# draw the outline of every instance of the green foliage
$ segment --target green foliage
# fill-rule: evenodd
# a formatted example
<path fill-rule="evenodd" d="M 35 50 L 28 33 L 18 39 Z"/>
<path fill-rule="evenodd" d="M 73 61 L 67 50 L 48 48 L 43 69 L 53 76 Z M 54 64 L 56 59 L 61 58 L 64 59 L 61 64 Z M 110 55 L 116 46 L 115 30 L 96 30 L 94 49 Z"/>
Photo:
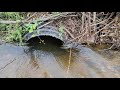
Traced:
<path fill-rule="evenodd" d="M 8 30 L 8 35 L 7 33 L 6 39 L 8 42 L 12 42 L 15 41 L 20 43 L 20 44 L 24 42 L 22 42 L 23 40 L 23 35 L 26 33 L 30 33 L 34 31 L 36 29 L 37 25 L 36 23 L 34 24 L 26 24 L 22 26 L 19 26 L 19 24 L 17 24 L 14 26 L 14 30 L 10 30 L 12 29 Z M 7 27 L 10 28 L 12 27 Z"/>
<path fill-rule="evenodd" d="M 6 37 L 6 41 L 9 42 L 18 41 L 16 42 L 22 43 L 22 35 L 23 31 L 22 33 L 22 27 L 18 27 L 20 26 L 17 24 L 16 24 L 13 30 L 8 30 L 8 33 Z M 9 27 L 8 26 L 8 28 L 9 28 Z M 11 27 L 10 26 L 10 28 L 11 28 Z"/>
<path fill-rule="evenodd" d="M 0 31 L 5 31 L 7 26 L 6 24 L 0 24 Z"/>
<path fill-rule="evenodd" d="M 31 23 L 33 24 L 30 23 L 25 25 L 25 30 L 30 33 L 34 31 L 38 25 L 38 23 Z"/>
<path fill-rule="evenodd" d="M 0 31 L 5 31 L 6 33 L 5 40 L 8 42 L 17 42 L 21 44 L 23 43 L 23 35 L 24 37 L 25 33 L 29 33 L 28 32 L 30 33 L 33 32 L 36 28 L 38 24 L 37 22 L 33 23 L 30 23 L 21 25 L 20 23 L 12 24 L 0 24 Z M 20 13 L 16 12 L 0 12 L 0 18 L 3 20 L 17 20 L 24 19 L 25 16 Z"/>
<path fill-rule="evenodd" d="M 0 18 L 6 20 L 19 20 L 24 19 L 23 15 L 19 12 L 0 12 Z"/>

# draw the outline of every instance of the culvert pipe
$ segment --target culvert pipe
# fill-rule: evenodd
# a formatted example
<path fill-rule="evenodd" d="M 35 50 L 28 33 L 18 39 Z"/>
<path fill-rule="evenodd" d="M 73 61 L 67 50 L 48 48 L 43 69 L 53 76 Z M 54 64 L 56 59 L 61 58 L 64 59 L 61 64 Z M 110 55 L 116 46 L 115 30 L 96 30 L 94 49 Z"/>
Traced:
<path fill-rule="evenodd" d="M 46 26 L 42 28 L 39 28 L 30 33 L 27 33 L 24 37 L 25 42 L 27 42 L 32 39 L 36 37 L 40 37 L 40 36 L 44 37 L 45 36 L 49 36 L 59 40 L 64 43 L 65 43 L 66 39 L 64 33 L 59 32 L 55 27 L 51 26 Z"/>

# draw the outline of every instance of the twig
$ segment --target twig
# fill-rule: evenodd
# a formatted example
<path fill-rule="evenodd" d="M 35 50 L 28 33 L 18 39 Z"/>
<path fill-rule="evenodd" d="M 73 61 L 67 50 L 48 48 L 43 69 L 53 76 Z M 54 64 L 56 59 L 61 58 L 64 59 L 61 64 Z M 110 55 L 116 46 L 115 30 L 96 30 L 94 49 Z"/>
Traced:
<path fill-rule="evenodd" d="M 0 68 L 0 71 L 4 69 L 5 68 L 14 61 L 17 59 L 14 58 L 11 62 L 7 63 L 4 67 Z"/>
<path fill-rule="evenodd" d="M 85 13 L 83 11 L 82 16 L 82 24 L 81 29 L 83 30 L 85 17 Z"/>
<path fill-rule="evenodd" d="M 50 21 L 46 23 L 45 23 L 42 25 L 38 26 L 37 30 L 38 29 L 39 29 L 53 22 L 53 21 L 54 20 Z"/>
<path fill-rule="evenodd" d="M 53 19 L 58 19 L 58 18 L 66 16 L 66 15 L 74 13 L 75 12 L 65 12 L 63 13 L 62 13 L 50 16 L 51 17 L 43 18 L 38 18 L 42 21 L 45 21 Z"/>
<path fill-rule="evenodd" d="M 96 24 L 96 12 L 93 12 L 93 23 Z M 94 35 L 95 39 L 95 44 L 96 42 L 98 37 L 97 34 Z M 96 25 L 94 25 L 93 30 L 95 33 L 96 31 Z"/>
<path fill-rule="evenodd" d="M 65 31 L 74 39 L 75 39 L 73 35 L 64 27 Z"/>
<path fill-rule="evenodd" d="M 71 47 L 70 49 L 69 60 L 67 71 L 67 75 L 68 73 L 70 68 L 71 56 L 72 52 L 71 54 Z"/>
<path fill-rule="evenodd" d="M 34 16 L 36 13 L 35 13 L 31 16 L 28 18 L 24 20 L 20 20 L 12 21 L 0 20 L 0 23 L 3 24 L 12 24 L 24 22 L 22 23 L 29 23 L 27 22 L 31 23 L 36 21 L 40 21 L 45 22 L 45 21 L 58 19 L 58 18 L 66 16 L 66 15 L 74 13 L 75 12 L 64 12 L 66 13 L 61 13 L 56 15 L 52 15 L 52 16 L 45 18 L 41 18 L 40 16 L 40 18 L 36 20 L 28 21 L 27 20 Z"/>
<path fill-rule="evenodd" d="M 112 23 L 114 22 L 114 20 L 112 21 L 102 28 L 93 35 L 96 35 L 97 34 L 108 26 Z"/>
<path fill-rule="evenodd" d="M 79 41 L 83 36 L 86 35 L 87 32 L 87 29 L 84 34 L 82 34 L 82 36 L 80 35 L 74 38 L 74 39 L 70 40 L 70 42 L 71 42 L 79 38 L 80 38 Z M 83 29 L 83 32 L 86 28 Z M 81 38 L 80 38 L 81 37 Z"/>
<path fill-rule="evenodd" d="M 91 36 L 91 25 L 90 27 L 91 23 L 90 16 L 90 12 L 88 12 L 89 16 L 88 21 L 89 30 L 88 28 L 89 36 Z"/>
<path fill-rule="evenodd" d="M 38 35 L 38 37 L 40 41 L 41 44 L 41 42 L 45 45 L 44 39 L 43 41 Z"/>
<path fill-rule="evenodd" d="M 24 22 L 22 23 L 29 22 L 28 20 L 36 14 L 36 12 L 28 18 L 24 20 L 19 20 L 13 21 L 1 20 L 0 21 L 1 24 L 14 24 Z"/>
<path fill-rule="evenodd" d="M 96 12 L 93 12 L 93 23 L 96 24 Z M 96 31 L 96 25 L 94 25 L 94 31 Z"/>
<path fill-rule="evenodd" d="M 0 24 L 13 24 L 23 22 L 25 21 L 20 20 L 12 21 L 8 21 L 2 20 L 1 19 Z"/>
<path fill-rule="evenodd" d="M 24 21 L 27 21 L 35 15 L 38 13 L 36 12 L 34 13 L 29 17 Z"/>

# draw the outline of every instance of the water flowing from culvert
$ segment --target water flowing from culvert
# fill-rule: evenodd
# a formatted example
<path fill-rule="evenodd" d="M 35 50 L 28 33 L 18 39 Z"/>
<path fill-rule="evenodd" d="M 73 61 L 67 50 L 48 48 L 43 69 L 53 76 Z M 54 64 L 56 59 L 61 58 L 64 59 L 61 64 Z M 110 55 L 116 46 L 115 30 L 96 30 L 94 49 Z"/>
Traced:
<path fill-rule="evenodd" d="M 59 46 L 54 43 L 49 42 L 49 40 L 44 44 L 33 43 L 33 45 L 23 46 L 18 46 L 11 44 L 4 44 L 0 45 L 0 78 L 43 78 L 86 78 L 90 78 L 103 77 L 101 78 L 108 77 L 120 77 L 120 75 L 118 71 L 114 67 L 111 63 L 101 56 L 101 55 L 94 51 L 89 48 L 85 47 L 80 47 L 80 50 L 78 51 L 72 50 L 72 54 L 70 62 L 70 65 L 68 73 L 67 73 L 69 62 L 69 50 L 65 50 L 60 48 Z"/>

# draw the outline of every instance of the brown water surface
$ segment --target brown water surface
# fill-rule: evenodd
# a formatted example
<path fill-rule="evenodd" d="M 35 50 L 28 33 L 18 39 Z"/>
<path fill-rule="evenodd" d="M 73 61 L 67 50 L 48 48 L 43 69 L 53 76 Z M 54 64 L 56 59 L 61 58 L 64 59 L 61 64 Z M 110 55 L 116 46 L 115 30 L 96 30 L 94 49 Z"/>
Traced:
<path fill-rule="evenodd" d="M 0 78 L 95 78 L 116 77 L 120 77 L 120 72 L 119 74 L 120 68 L 120 54 L 117 52 L 111 53 L 111 55 L 98 52 L 86 47 L 81 47 L 79 50 L 79 51 L 72 50 L 72 55 L 69 61 L 69 50 L 65 50 L 54 44 L 47 41 L 47 44 L 37 44 L 26 46 L 18 46 L 11 44 L 1 44 L 0 47 Z"/>

